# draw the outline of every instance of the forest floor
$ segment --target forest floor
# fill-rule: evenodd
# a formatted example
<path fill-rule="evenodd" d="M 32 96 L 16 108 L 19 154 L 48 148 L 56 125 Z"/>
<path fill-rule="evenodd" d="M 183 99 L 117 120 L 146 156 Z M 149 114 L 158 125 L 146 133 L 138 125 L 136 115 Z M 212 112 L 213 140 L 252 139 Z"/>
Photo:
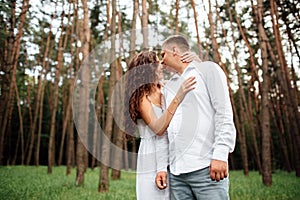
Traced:
<path fill-rule="evenodd" d="M 71 175 L 65 176 L 66 167 L 53 167 L 53 174 L 47 174 L 47 166 L 41 166 L 37 167 L 31 166 L 0 166 L 0 199 L 7 200 L 18 199 L 34 200 L 32 199 L 47 200 L 84 200 L 105 200 L 135 200 L 135 173 L 122 171 L 121 180 L 110 180 L 110 189 L 108 193 L 99 193 L 97 190 L 99 179 L 99 167 L 93 170 L 88 169 L 85 175 L 85 181 L 84 186 L 78 187 L 75 184 L 76 169 L 72 169 Z M 242 171 L 230 171 L 230 196 L 231 200 L 269 200 L 300 199 L 300 178 L 296 178 L 295 173 L 289 173 L 282 171 L 275 171 L 273 174 L 273 183 L 271 187 L 267 187 L 262 184 L 262 178 L 257 171 L 251 171 L 248 177 L 244 176 Z"/>

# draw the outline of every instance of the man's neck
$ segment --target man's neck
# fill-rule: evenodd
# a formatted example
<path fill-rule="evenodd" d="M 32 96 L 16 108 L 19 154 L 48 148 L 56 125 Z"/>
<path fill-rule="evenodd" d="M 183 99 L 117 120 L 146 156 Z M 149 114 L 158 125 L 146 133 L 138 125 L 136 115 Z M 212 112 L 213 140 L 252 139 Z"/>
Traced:
<path fill-rule="evenodd" d="M 177 72 L 179 72 L 177 73 L 181 75 L 190 63 L 182 63 L 182 61 L 179 67 Z"/>

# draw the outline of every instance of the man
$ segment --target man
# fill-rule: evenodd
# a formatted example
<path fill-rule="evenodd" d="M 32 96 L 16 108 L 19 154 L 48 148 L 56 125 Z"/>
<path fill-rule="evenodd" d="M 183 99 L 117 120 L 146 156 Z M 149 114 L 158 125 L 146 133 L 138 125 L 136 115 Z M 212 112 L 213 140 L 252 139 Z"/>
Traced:
<path fill-rule="evenodd" d="M 161 55 L 163 64 L 171 68 L 177 72 L 166 85 L 163 92 L 167 106 L 174 97 L 178 88 L 183 80 L 191 76 L 195 77 L 197 82 L 194 90 L 187 94 L 185 98 L 175 113 L 168 129 L 169 147 L 169 165 L 170 175 L 168 178 L 166 170 L 159 171 L 162 167 L 159 163 L 165 163 L 167 158 L 163 155 L 158 159 L 160 168 L 156 178 L 156 184 L 161 190 L 167 187 L 167 179 L 169 178 L 170 185 L 171 199 L 181 200 L 184 199 L 229 199 L 228 190 L 228 154 L 234 150 L 236 134 L 234 123 L 226 76 L 220 67 L 216 64 L 212 62 L 197 62 L 185 63 L 181 61 L 181 55 L 185 52 L 190 50 L 189 44 L 185 38 L 179 35 L 174 35 L 166 39 L 163 44 Z"/>

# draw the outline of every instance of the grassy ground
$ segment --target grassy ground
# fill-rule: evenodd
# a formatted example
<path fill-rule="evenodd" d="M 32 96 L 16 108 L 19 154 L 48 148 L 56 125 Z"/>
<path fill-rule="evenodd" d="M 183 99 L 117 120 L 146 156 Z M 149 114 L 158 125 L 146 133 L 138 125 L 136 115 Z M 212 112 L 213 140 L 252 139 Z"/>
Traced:
<path fill-rule="evenodd" d="M 75 168 L 70 176 L 65 176 L 65 167 L 57 167 L 53 168 L 53 174 L 49 175 L 48 176 L 46 167 L 12 166 L 14 167 L 0 167 L 0 199 L 6 200 L 15 199 L 26 199 L 31 200 L 36 199 L 47 200 L 49 199 L 54 200 L 58 199 L 65 200 L 91 200 L 95 199 L 100 200 L 135 200 L 135 173 L 122 172 L 121 180 L 110 181 L 110 191 L 107 193 L 98 193 L 97 189 L 99 177 L 99 169 L 91 170 L 89 168 L 85 176 L 85 183 L 84 187 L 75 187 Z M 255 199 L 266 200 L 300 199 L 300 178 L 297 178 L 294 173 L 287 173 L 282 171 L 278 171 L 273 174 L 273 183 L 272 187 L 265 187 L 261 182 L 261 176 L 256 172 L 250 172 L 249 177 L 245 177 L 241 171 L 231 171 L 230 176 L 230 195 L 232 200 L 257 200 Z"/>

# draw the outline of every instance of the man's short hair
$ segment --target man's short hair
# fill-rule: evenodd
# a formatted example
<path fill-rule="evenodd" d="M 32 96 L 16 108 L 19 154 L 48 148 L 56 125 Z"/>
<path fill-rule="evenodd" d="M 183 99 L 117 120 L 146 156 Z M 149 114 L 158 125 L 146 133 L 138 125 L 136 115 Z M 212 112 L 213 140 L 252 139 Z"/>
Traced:
<path fill-rule="evenodd" d="M 174 35 L 170 36 L 163 42 L 162 47 L 171 50 L 172 46 L 176 45 L 179 49 L 180 52 L 183 53 L 190 50 L 190 46 L 186 38 L 180 35 Z"/>

